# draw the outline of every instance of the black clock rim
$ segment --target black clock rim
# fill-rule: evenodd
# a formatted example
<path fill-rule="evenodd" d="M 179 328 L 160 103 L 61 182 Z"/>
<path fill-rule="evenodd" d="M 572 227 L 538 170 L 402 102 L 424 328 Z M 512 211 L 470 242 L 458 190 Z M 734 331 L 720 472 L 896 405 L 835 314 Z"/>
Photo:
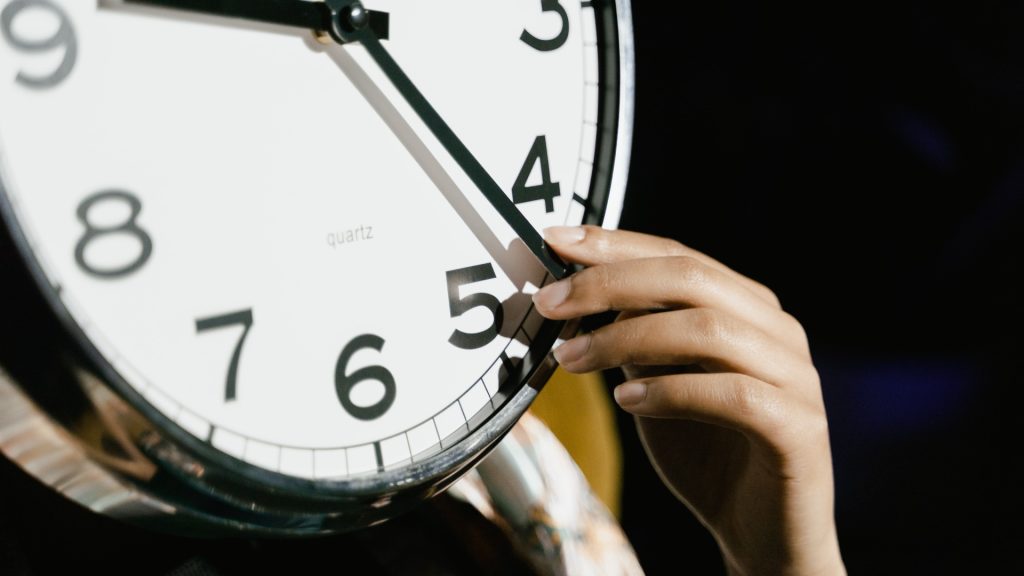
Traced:
<path fill-rule="evenodd" d="M 165 449 L 201 463 L 206 469 L 202 480 L 163 457 L 153 458 L 161 467 L 161 473 L 136 487 L 167 499 L 183 511 L 232 531 L 280 533 L 336 532 L 390 517 L 418 501 L 443 490 L 488 453 L 523 414 L 555 366 L 547 351 L 536 358 L 537 349 L 548 350 L 567 327 L 563 322 L 545 321 L 523 361 L 516 390 L 472 431 L 452 445 L 418 463 L 407 464 L 369 476 L 335 480 L 308 480 L 266 470 L 217 450 L 186 431 L 152 405 L 120 376 L 83 332 L 46 278 L 16 217 L 0 173 L 0 229 L 19 254 L 23 273 L 17 276 L 32 279 L 36 287 L 35 294 L 43 301 L 48 339 L 54 343 L 51 361 L 65 366 L 66 370 L 84 369 L 97 376 L 160 434 L 170 438 L 171 444 L 150 449 Z M 631 48 L 632 28 L 620 29 L 622 19 L 630 25 L 630 0 L 592 0 L 591 4 L 598 22 L 598 64 L 601 77 L 598 104 L 599 113 L 593 176 L 583 222 L 599 225 L 604 221 L 612 194 L 623 194 L 632 128 L 619 123 L 623 104 L 631 105 L 632 93 L 623 94 L 623 75 L 631 92 L 633 71 L 632 52 L 622 53 L 620 32 Z M 26 372 L 0 353 L 0 367 L 17 367 L 12 372 Z M 32 388 L 18 385 L 38 403 L 47 404 Z M 613 190 L 613 177 L 622 179 L 621 190 Z M 297 526 L 294 514 L 307 515 Z"/>

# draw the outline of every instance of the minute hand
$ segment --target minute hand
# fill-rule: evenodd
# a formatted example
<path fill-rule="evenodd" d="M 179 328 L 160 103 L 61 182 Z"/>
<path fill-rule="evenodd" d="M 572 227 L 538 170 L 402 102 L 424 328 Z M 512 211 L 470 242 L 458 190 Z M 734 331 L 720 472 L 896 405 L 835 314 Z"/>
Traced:
<path fill-rule="evenodd" d="M 124 4 L 149 6 L 244 20 L 301 28 L 327 33 L 337 20 L 338 15 L 327 2 L 314 2 L 306 0 L 122 0 Z M 389 14 L 381 12 L 366 12 L 365 17 L 378 38 L 388 39 Z"/>
<path fill-rule="evenodd" d="M 424 123 L 494 208 L 508 224 L 545 268 L 557 279 L 562 279 L 570 273 L 569 266 L 549 250 L 540 235 L 452 130 L 398 65 L 370 27 L 345 26 L 338 39 L 349 42 L 358 41 L 365 47 L 372 58 Z M 352 2 L 351 7 L 359 6 L 359 2 Z"/>

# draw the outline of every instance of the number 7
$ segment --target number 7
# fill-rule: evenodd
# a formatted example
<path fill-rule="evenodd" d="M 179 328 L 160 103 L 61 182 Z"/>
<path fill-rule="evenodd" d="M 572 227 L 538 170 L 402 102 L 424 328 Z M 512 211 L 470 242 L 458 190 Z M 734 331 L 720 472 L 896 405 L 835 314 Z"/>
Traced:
<path fill-rule="evenodd" d="M 237 370 L 242 347 L 253 323 L 252 309 L 248 309 L 219 316 L 196 320 L 196 333 L 238 325 L 242 325 L 244 329 L 236 345 L 228 368 L 225 392 L 225 401 L 231 401 L 236 399 Z"/>

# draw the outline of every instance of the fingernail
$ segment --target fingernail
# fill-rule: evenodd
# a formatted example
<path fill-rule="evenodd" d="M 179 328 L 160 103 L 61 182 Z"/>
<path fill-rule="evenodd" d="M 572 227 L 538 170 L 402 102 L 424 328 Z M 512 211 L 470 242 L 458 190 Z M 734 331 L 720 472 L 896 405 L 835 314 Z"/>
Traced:
<path fill-rule="evenodd" d="M 583 227 L 573 226 L 552 226 L 544 230 L 544 239 L 549 243 L 566 245 L 580 243 L 585 237 L 586 231 Z"/>
<path fill-rule="evenodd" d="M 572 339 L 564 343 L 554 350 L 555 359 L 562 365 L 574 362 L 582 358 L 589 349 L 591 338 L 590 334 L 586 334 Z"/>
<path fill-rule="evenodd" d="M 636 382 L 629 382 L 618 386 L 614 389 L 613 394 L 616 401 L 620 406 L 625 407 L 634 406 L 640 403 L 646 398 L 647 390 L 647 384 Z"/>
<path fill-rule="evenodd" d="M 570 280 L 566 279 L 544 287 L 533 295 L 533 302 L 539 307 L 543 309 L 550 310 L 558 307 L 565 301 L 569 294 L 571 287 Z"/>

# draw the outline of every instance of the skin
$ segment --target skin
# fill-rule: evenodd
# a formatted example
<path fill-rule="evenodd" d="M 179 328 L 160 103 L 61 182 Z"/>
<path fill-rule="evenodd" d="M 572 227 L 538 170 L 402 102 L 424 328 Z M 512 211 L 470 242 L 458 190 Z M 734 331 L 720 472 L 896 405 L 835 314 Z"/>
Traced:
<path fill-rule="evenodd" d="M 729 575 L 845 575 L 834 519 L 834 492 L 827 420 L 819 381 L 802 325 L 781 308 L 778 298 L 768 288 L 673 240 L 626 231 L 612 231 L 589 227 L 554 227 L 545 231 L 545 240 L 563 259 L 586 267 L 569 278 L 541 289 L 533 298 L 540 313 L 551 319 L 569 319 L 612 310 L 621 312 L 614 323 L 564 343 L 554 354 L 564 369 L 576 373 L 622 367 L 628 379 L 613 391 L 618 405 L 634 415 L 647 454 L 664 483 L 707 527 L 718 541 Z"/>

